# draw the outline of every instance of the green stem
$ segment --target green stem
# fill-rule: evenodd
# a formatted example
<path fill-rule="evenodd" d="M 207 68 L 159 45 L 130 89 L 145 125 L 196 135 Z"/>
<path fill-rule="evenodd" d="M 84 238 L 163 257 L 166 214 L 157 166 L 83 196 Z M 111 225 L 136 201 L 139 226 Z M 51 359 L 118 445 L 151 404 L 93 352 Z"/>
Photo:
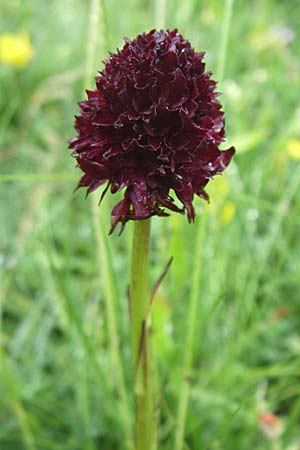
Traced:
<path fill-rule="evenodd" d="M 97 249 L 98 265 L 101 272 L 105 301 L 107 317 L 109 345 L 112 363 L 112 369 L 117 392 L 120 400 L 120 409 L 125 440 L 124 446 L 130 450 L 132 449 L 131 426 L 131 418 L 126 389 L 124 373 L 120 349 L 117 322 L 115 310 L 116 300 L 117 298 L 111 256 L 107 237 L 103 229 L 103 225 L 99 215 L 98 199 L 95 197 L 92 202 L 92 211 L 95 233 Z M 89 31 L 86 62 L 85 87 L 91 87 L 93 78 L 93 68 L 96 57 L 96 52 L 102 42 L 102 51 L 107 49 L 109 42 L 107 19 L 104 0 L 91 0 L 90 6 L 89 23 Z M 103 33 L 98 33 L 100 29 Z"/>
<path fill-rule="evenodd" d="M 90 4 L 89 19 L 89 30 L 87 43 L 86 55 L 85 76 L 84 85 L 84 89 L 91 87 L 92 81 L 93 80 L 94 64 L 96 57 L 96 51 L 98 47 L 98 39 L 97 34 L 99 22 L 99 18 L 101 11 L 100 7 L 99 0 L 91 0 Z"/>
<path fill-rule="evenodd" d="M 222 30 L 220 47 L 220 51 L 218 60 L 217 79 L 220 84 L 223 80 L 225 69 L 225 65 L 228 43 L 229 32 L 233 9 L 233 4 L 234 0 L 226 0 L 224 10 L 224 17 L 222 26 Z"/>
<path fill-rule="evenodd" d="M 130 294 L 131 329 L 132 333 L 132 349 L 135 383 L 134 388 L 136 413 L 135 418 L 135 450 L 156 450 L 156 427 L 154 413 L 154 397 L 153 382 L 151 362 L 149 332 L 149 303 L 148 280 L 148 262 L 150 230 L 150 220 L 144 220 L 142 221 L 136 221 L 134 225 Z"/>
<path fill-rule="evenodd" d="M 198 252 L 193 271 L 193 279 L 190 299 L 188 313 L 188 331 L 185 349 L 186 349 L 183 371 L 183 384 L 181 390 L 179 401 L 175 437 L 175 450 L 182 450 L 184 445 L 184 439 L 185 427 L 188 405 L 190 385 L 190 380 L 193 358 L 193 345 L 196 328 L 196 317 L 197 305 L 200 294 L 200 286 L 199 279 L 201 274 L 202 258 L 202 252 L 205 238 L 206 216 L 204 213 L 197 232 L 196 245 Z M 219 57 L 219 61 L 217 73 L 218 81 L 221 83 L 224 75 L 229 33 L 234 0 L 225 0 L 224 14 Z"/>
<path fill-rule="evenodd" d="M 183 371 L 183 384 L 181 390 L 178 409 L 177 422 L 175 437 L 175 450 L 182 450 L 184 442 L 184 435 L 187 411 L 189 394 L 189 390 L 193 357 L 193 344 L 197 322 L 197 311 L 198 301 L 200 294 L 200 278 L 202 263 L 202 253 L 205 240 L 206 214 L 204 213 L 200 219 L 201 220 L 197 236 L 196 245 L 196 255 L 192 283 L 190 299 L 188 308 L 187 327 L 187 336 L 185 348 L 186 350 Z"/>
<path fill-rule="evenodd" d="M 120 401 L 120 410 L 122 418 L 123 431 L 126 440 L 125 447 L 130 450 L 132 449 L 131 426 L 131 417 L 126 389 L 124 373 L 119 340 L 115 307 L 117 298 L 111 254 L 107 240 L 106 234 L 99 216 L 98 198 L 94 197 L 92 204 L 93 218 L 96 237 L 97 252 L 99 265 L 99 270 L 101 266 L 101 273 L 105 298 L 106 314 L 108 329 L 109 345 L 112 363 L 112 368 L 115 380 L 116 388 Z"/>

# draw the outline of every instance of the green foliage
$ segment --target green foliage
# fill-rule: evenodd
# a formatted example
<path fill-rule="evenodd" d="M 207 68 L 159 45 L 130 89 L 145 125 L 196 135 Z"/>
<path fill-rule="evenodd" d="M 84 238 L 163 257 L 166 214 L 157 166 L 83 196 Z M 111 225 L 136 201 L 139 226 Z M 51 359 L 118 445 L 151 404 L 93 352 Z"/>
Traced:
<path fill-rule="evenodd" d="M 188 302 L 191 294 L 193 269 L 198 258 L 202 258 L 193 352 L 193 367 L 188 381 L 190 386 L 185 435 L 185 450 L 300 450 L 300 390 L 300 263 L 299 216 L 300 161 L 288 150 L 290 141 L 300 141 L 299 83 L 299 35 L 292 39 L 293 32 L 298 33 L 300 14 L 296 1 L 260 0 L 236 0 L 234 4 L 223 80 L 220 85 L 226 116 L 228 143 L 238 147 L 233 165 L 209 187 L 211 205 L 198 200 L 196 225 L 189 225 L 185 217 L 173 214 L 169 219 L 155 217 L 152 222 L 151 284 L 156 282 L 171 255 L 175 260 L 154 301 L 153 335 L 157 360 L 157 380 L 161 405 L 160 436 L 162 450 L 173 450 L 183 365 L 185 360 L 188 329 Z M 132 224 L 128 224 L 122 237 L 114 235 L 101 243 L 95 234 L 95 211 L 92 198 L 86 199 L 83 191 L 72 194 L 78 176 L 65 141 L 74 134 L 72 127 L 77 102 L 82 96 L 89 22 L 89 3 L 76 0 L 14 0 L 1 4 L 0 34 L 28 31 L 35 54 L 25 68 L 17 68 L 0 63 L 0 209 L 0 291 L 2 316 L 0 346 L 0 450 L 125 450 L 125 427 L 132 421 L 131 377 L 127 293 Z M 216 74 L 220 56 L 220 43 L 225 1 L 167 0 L 166 27 L 177 27 L 200 50 L 206 49 L 207 67 Z M 122 45 L 122 38 L 154 27 L 164 13 L 149 0 L 106 1 L 107 22 L 112 50 Z M 102 228 L 108 232 L 112 199 L 108 196 L 98 210 Z M 103 31 L 99 29 L 94 74 L 105 57 Z M 263 413 L 274 413 L 282 430 L 276 435 L 275 425 L 262 428 Z M 204 213 L 207 217 L 205 241 L 202 248 L 197 248 L 197 233 Z M 99 244 L 112 258 L 105 270 L 99 256 Z M 112 312 L 107 306 L 107 294 L 113 297 L 117 337 L 112 324 Z M 123 374 L 118 369 L 120 362 L 111 342 L 119 342 Z"/>

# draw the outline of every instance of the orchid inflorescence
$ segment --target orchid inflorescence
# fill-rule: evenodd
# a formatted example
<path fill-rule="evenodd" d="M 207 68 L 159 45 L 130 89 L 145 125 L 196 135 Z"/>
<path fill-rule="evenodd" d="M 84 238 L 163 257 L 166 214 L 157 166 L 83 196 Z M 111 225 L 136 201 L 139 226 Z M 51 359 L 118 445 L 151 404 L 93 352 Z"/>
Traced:
<path fill-rule="evenodd" d="M 88 194 L 106 182 L 112 193 L 125 190 L 124 197 L 112 210 L 111 233 L 120 221 L 123 228 L 128 220 L 146 219 L 154 215 L 166 216 L 166 209 L 178 212 L 185 212 L 191 223 L 195 217 L 193 202 L 194 194 L 209 200 L 204 188 L 214 175 L 222 173 L 230 161 L 235 151 L 233 147 L 221 152 L 218 147 L 224 139 L 224 116 L 210 72 L 205 72 L 204 53 L 195 51 L 176 29 L 171 31 L 152 31 L 137 36 L 134 40 L 126 39 L 124 47 L 106 61 L 104 69 L 96 79 L 96 89 L 87 91 L 87 99 L 79 103 L 80 115 L 76 117 L 75 126 L 78 136 L 70 141 L 72 153 L 84 174 L 78 183 L 78 187 L 87 187 Z M 178 205 L 171 196 L 172 190 L 183 206 Z"/>

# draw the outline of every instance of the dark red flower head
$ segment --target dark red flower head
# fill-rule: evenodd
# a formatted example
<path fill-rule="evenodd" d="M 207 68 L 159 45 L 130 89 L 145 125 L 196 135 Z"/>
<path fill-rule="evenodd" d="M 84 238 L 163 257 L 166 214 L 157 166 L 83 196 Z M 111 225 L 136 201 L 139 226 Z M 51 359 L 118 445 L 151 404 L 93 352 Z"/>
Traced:
<path fill-rule="evenodd" d="M 195 214 L 192 202 L 194 194 L 208 200 L 204 187 L 215 174 L 220 174 L 230 162 L 235 150 L 231 148 L 222 152 L 217 148 L 224 139 L 224 121 L 220 103 L 215 92 L 216 82 L 210 79 L 211 73 L 205 72 L 204 53 L 197 53 L 177 31 L 151 31 L 136 37 L 133 41 L 126 39 L 124 47 L 105 62 L 105 68 L 96 79 L 96 90 L 87 92 L 88 99 L 80 103 L 80 115 L 76 117 L 75 128 L 79 137 L 70 140 L 70 148 L 74 149 L 72 153 L 84 174 L 77 187 L 86 186 L 88 194 L 106 182 L 112 193 L 125 189 L 124 197 L 112 210 L 112 232 L 119 221 L 124 226 L 128 220 L 144 219 L 154 215 L 166 215 L 165 208 L 179 212 L 186 212 L 190 222 L 194 220 Z M 170 195 L 171 189 L 184 207 L 179 208 Z"/>

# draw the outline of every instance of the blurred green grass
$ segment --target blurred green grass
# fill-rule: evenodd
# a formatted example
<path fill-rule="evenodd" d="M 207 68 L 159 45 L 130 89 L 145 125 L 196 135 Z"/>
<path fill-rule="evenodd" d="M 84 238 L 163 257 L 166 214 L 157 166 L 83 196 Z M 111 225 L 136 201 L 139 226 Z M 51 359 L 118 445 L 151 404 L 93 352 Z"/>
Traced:
<path fill-rule="evenodd" d="M 195 261 L 201 257 L 202 263 L 188 413 L 186 427 L 185 450 L 300 450 L 300 271 L 299 210 L 300 162 L 288 152 L 292 141 L 300 139 L 299 5 L 297 1 L 260 0 L 236 0 L 234 4 L 224 76 L 220 89 L 226 115 L 227 143 L 238 147 L 235 162 L 225 175 L 215 180 L 209 188 L 211 205 L 198 201 L 196 226 L 188 225 L 185 217 L 173 215 L 170 219 L 153 218 L 151 283 L 155 282 L 170 256 L 175 257 L 172 266 L 155 299 L 153 325 L 162 411 L 160 430 L 161 450 L 173 449 L 188 321 L 187 310 Z M 66 142 L 74 133 L 72 127 L 85 76 L 86 50 L 89 28 L 89 3 L 76 0 L 27 1 L 15 0 L 1 3 L 0 33 L 28 32 L 35 52 L 32 60 L 22 69 L 0 64 L 0 147 L 0 253 L 2 318 L 0 349 L 0 450 L 42 449 L 65 450 L 124 450 L 124 405 L 120 398 L 116 361 L 111 349 L 106 303 L 108 293 L 103 264 L 99 265 L 91 202 L 82 191 L 72 195 L 78 174 L 69 155 Z M 220 56 L 224 1 L 168 0 L 165 17 L 167 27 L 178 27 L 198 50 L 206 50 L 206 67 L 216 73 Z M 112 261 L 116 317 L 127 395 L 130 399 L 130 358 L 127 303 L 128 265 L 132 227 L 130 223 L 121 237 L 112 236 L 108 240 Z M 121 46 L 123 36 L 132 36 L 163 23 L 162 12 L 150 0 L 106 1 L 106 10 L 111 50 Z M 102 228 L 109 230 L 109 212 L 114 201 L 107 196 L 99 210 Z M 208 218 L 203 249 L 195 246 L 198 225 L 204 213 Z M 94 64 L 95 75 L 105 57 L 103 37 L 101 29 L 96 36 L 99 55 Z M 266 413 L 275 414 L 278 422 L 263 427 Z"/>

